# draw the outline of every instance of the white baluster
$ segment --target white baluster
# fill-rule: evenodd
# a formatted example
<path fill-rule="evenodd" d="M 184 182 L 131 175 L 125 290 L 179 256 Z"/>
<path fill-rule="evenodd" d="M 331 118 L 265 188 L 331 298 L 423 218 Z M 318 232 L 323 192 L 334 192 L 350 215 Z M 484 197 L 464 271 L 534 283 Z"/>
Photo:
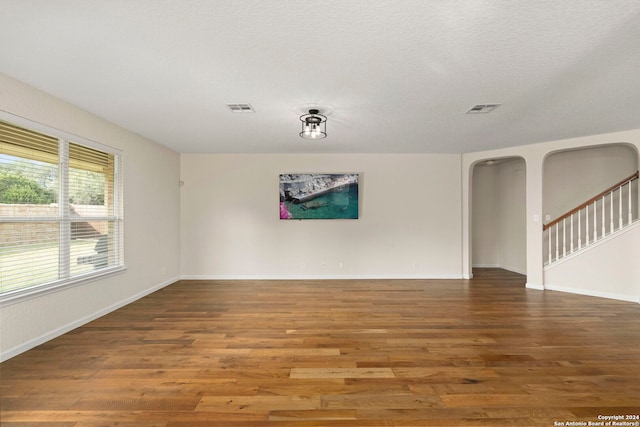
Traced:
<path fill-rule="evenodd" d="M 552 231 L 552 227 L 548 227 L 550 228 L 547 228 L 548 248 L 548 264 L 551 264 L 552 262 L 552 237 L 551 235 Z"/>
<path fill-rule="evenodd" d="M 574 251 L 574 236 L 573 213 L 570 218 L 570 253 L 573 253 Z"/>
<path fill-rule="evenodd" d="M 586 236 L 585 245 L 589 245 L 590 240 L 589 231 L 589 206 L 588 204 L 585 208 L 586 212 L 585 223 L 585 232 Z"/>
<path fill-rule="evenodd" d="M 594 225 L 593 230 L 594 238 L 594 242 L 597 241 L 598 236 L 597 235 L 597 201 L 594 201 L 593 209 L 594 213 L 593 217 Z"/>
<path fill-rule="evenodd" d="M 557 261 L 559 258 L 559 245 L 558 247 L 559 239 L 559 235 L 558 237 L 559 232 L 558 231 L 559 223 L 556 223 L 555 228 L 556 226 L 555 237 L 555 257 Z"/>
<path fill-rule="evenodd" d="M 613 206 L 614 202 L 613 197 L 613 191 L 611 191 L 610 194 L 610 233 L 613 233 L 614 225 L 614 213 Z"/>
<path fill-rule="evenodd" d="M 628 224 L 626 225 L 630 225 L 632 222 L 632 195 L 632 188 L 631 181 L 629 181 L 628 184 Z"/>
<path fill-rule="evenodd" d="M 563 221 L 563 257 L 567 256 L 566 255 L 566 218 L 564 218 Z"/>
<path fill-rule="evenodd" d="M 601 235 L 603 239 L 604 238 L 606 233 L 606 219 L 605 206 L 606 196 L 605 194 L 602 198 L 602 231 Z"/>
<path fill-rule="evenodd" d="M 578 226 L 577 230 L 578 238 L 578 249 L 581 249 L 582 245 L 581 226 L 581 211 L 579 211 L 577 212 L 578 222 Z"/>
<path fill-rule="evenodd" d="M 623 186 L 620 186 L 619 189 L 619 228 L 617 229 L 622 229 L 623 227 L 623 207 L 622 203 L 623 197 Z"/>

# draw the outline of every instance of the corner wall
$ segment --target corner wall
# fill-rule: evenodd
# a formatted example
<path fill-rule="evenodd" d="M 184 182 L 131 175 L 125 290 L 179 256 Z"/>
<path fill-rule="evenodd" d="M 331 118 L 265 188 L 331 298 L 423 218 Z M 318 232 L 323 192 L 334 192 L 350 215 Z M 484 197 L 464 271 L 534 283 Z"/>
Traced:
<path fill-rule="evenodd" d="M 178 279 L 180 254 L 179 225 L 179 157 L 177 153 L 129 132 L 63 101 L 4 75 L 0 73 L 0 110 L 122 150 L 124 158 L 125 262 L 127 270 L 120 274 L 0 307 L 0 356 L 2 360 L 18 354 L 120 307 Z"/>

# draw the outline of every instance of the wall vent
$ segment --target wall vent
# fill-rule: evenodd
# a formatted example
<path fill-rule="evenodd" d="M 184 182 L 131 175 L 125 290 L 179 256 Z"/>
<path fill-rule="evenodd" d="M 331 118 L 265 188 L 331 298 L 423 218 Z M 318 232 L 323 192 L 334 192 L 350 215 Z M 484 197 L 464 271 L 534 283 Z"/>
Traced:
<path fill-rule="evenodd" d="M 254 113 L 255 111 L 251 105 L 249 104 L 233 103 L 235 104 L 226 104 L 230 111 L 234 113 Z"/>
<path fill-rule="evenodd" d="M 466 112 L 466 114 L 485 114 L 490 112 L 496 109 L 500 104 L 478 104 L 473 107 Z"/>

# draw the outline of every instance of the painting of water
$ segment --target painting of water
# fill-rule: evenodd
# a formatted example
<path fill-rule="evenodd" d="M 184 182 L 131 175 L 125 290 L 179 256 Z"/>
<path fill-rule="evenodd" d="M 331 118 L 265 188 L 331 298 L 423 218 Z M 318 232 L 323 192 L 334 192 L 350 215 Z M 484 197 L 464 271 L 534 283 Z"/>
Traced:
<path fill-rule="evenodd" d="M 280 197 L 280 219 L 284 220 L 321 219 L 359 219 L 358 200 L 359 174 L 352 173 L 350 174 L 281 174 L 279 187 Z"/>

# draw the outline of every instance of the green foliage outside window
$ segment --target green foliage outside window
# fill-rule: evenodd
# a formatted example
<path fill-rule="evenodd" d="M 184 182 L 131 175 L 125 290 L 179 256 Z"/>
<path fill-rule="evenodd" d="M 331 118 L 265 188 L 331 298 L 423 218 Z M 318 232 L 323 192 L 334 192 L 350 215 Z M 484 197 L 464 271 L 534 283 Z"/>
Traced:
<path fill-rule="evenodd" d="M 27 164 L 20 162 L 2 163 L 0 165 L 0 204 L 45 204 L 56 203 L 58 191 L 55 166 L 37 162 L 37 167 L 33 167 L 33 163 Z M 80 205 L 105 205 L 105 174 L 78 169 L 69 169 L 69 203 Z"/>
<path fill-rule="evenodd" d="M 35 180 L 16 174 L 11 174 L 0 172 L 0 203 L 7 204 L 50 204 L 55 202 L 56 197 L 54 191 L 45 188 Z"/>

